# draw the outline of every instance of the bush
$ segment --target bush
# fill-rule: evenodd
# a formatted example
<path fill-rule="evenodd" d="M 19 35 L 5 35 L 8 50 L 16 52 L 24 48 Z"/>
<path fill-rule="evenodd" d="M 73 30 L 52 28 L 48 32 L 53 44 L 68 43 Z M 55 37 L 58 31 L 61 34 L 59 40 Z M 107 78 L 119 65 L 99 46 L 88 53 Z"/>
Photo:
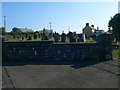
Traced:
<path fill-rule="evenodd" d="M 112 58 L 115 59 L 115 58 L 119 58 L 120 54 L 120 51 L 118 49 L 114 49 L 112 52 Z"/>

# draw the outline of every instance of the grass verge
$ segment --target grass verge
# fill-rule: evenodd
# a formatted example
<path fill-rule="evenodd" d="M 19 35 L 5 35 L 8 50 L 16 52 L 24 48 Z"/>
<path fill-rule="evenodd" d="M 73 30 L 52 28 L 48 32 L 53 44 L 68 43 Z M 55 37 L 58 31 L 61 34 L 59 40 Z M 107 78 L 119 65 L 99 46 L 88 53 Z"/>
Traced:
<path fill-rule="evenodd" d="M 118 49 L 114 49 L 112 52 L 112 58 L 115 59 L 115 58 L 119 58 L 120 54 L 120 51 Z"/>

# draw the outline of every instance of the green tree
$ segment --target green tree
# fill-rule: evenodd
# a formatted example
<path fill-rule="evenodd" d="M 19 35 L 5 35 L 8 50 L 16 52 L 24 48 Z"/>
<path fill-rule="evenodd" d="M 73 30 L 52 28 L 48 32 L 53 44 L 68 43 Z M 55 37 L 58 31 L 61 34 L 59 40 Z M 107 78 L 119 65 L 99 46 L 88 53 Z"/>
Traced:
<path fill-rule="evenodd" d="M 113 16 L 115 17 L 111 18 L 111 19 L 108 24 L 109 30 L 109 32 L 112 32 L 114 37 L 118 40 L 116 41 L 120 41 L 120 13 L 117 14 Z"/>
<path fill-rule="evenodd" d="M 2 35 L 6 35 L 6 31 L 4 27 L 2 27 Z"/>

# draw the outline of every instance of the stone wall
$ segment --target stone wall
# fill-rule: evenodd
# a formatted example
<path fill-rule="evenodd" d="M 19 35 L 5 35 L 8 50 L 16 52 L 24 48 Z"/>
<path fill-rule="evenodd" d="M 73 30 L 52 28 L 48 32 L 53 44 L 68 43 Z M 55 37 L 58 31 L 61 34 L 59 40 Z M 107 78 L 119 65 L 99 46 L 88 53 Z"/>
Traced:
<path fill-rule="evenodd" d="M 111 57 L 111 49 L 112 51 L 110 44 L 109 39 L 108 39 L 110 35 L 104 35 L 100 37 L 99 36 L 98 42 L 80 43 L 53 43 L 53 41 L 35 41 L 13 42 L 3 42 L 3 53 L 2 51 L 3 56 L 3 60 L 7 60 L 14 61 L 12 60 L 19 61 L 29 60 L 40 61 L 53 61 L 64 60 L 68 61 L 75 60 L 86 60 L 84 59 L 91 60 L 97 60 L 110 59 Z M 102 39 L 104 36 L 104 42 L 103 44 Z"/>

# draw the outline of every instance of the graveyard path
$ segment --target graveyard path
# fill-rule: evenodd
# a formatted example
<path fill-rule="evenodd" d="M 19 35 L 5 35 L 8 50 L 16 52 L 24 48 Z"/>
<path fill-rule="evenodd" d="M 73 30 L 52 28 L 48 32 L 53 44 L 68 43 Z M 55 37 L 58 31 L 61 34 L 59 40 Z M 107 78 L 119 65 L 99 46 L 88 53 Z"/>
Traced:
<path fill-rule="evenodd" d="M 118 88 L 118 79 L 119 75 L 118 70 L 119 66 L 118 65 L 119 60 L 115 59 L 117 60 L 114 60 L 106 61 L 94 64 L 87 64 L 84 62 L 78 63 L 73 65 L 71 64 L 66 64 L 60 65 L 54 64 L 47 64 L 25 65 L 18 65 L 13 66 L 7 65 L 8 66 L 3 66 L 3 88 Z M 88 63 L 90 63 L 89 61 Z"/>

